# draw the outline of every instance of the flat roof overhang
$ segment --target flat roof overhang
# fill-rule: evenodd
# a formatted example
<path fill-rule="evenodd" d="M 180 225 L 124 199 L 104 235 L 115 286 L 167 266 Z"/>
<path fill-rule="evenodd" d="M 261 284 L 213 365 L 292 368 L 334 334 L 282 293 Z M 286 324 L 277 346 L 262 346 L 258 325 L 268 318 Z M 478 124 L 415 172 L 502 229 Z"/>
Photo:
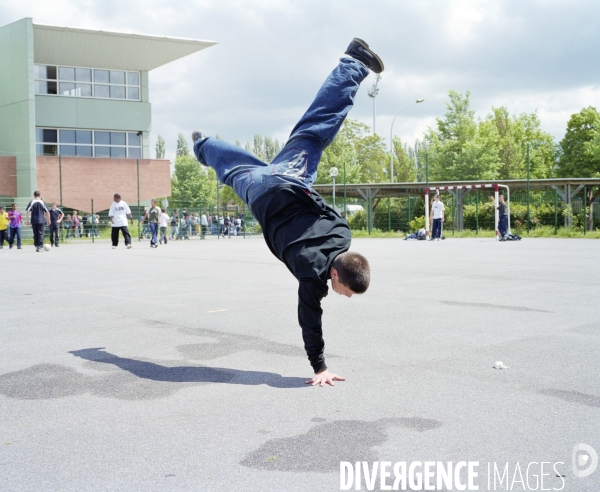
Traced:
<path fill-rule="evenodd" d="M 218 43 L 211 41 L 161 36 L 84 29 L 37 24 L 33 23 L 34 47 L 34 64 L 63 65 L 82 67 L 107 68 L 124 70 L 149 71 Z"/>

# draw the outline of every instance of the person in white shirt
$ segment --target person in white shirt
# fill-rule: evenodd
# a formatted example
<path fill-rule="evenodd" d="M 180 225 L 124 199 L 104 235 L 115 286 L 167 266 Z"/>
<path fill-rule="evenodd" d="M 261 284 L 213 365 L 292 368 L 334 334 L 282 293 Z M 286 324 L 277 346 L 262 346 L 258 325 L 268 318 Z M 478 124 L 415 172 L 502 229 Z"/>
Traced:
<path fill-rule="evenodd" d="M 131 240 L 127 225 L 127 216 L 129 216 L 131 222 L 133 225 L 133 218 L 129 207 L 126 202 L 122 200 L 120 194 L 114 194 L 114 201 L 111 205 L 109 211 L 109 216 L 111 219 L 112 232 L 111 236 L 112 242 L 112 248 L 114 249 L 118 246 L 119 238 L 119 231 L 121 231 L 123 235 L 126 247 L 129 249 L 132 247 Z"/>
<path fill-rule="evenodd" d="M 208 219 L 206 214 L 206 210 L 202 213 L 201 220 L 201 239 L 205 239 L 205 236 L 208 229 Z"/>
<path fill-rule="evenodd" d="M 159 243 L 164 243 L 166 246 L 167 242 L 167 229 L 170 223 L 170 218 L 166 212 L 165 208 L 161 208 L 162 213 L 160 217 L 160 236 Z"/>
<path fill-rule="evenodd" d="M 431 207 L 431 215 L 433 224 L 432 227 L 432 240 L 440 240 L 441 234 L 442 224 L 444 220 L 445 208 L 443 204 L 440 200 L 439 194 L 436 194 L 433 203 Z"/>

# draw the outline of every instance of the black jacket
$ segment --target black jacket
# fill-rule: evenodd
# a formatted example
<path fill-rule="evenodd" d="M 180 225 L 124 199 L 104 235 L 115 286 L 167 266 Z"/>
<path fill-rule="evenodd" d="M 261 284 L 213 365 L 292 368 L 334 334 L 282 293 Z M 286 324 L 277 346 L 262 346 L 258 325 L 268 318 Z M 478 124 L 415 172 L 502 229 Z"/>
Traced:
<path fill-rule="evenodd" d="M 350 230 L 345 220 L 338 215 L 325 201 L 320 195 L 313 191 L 309 192 L 300 187 L 289 184 L 277 186 L 253 202 L 250 208 L 260 224 L 267 244 L 272 253 L 283 262 L 299 282 L 298 298 L 298 317 L 308 358 L 315 372 L 327 369 L 324 358 L 324 341 L 322 335 L 321 310 L 321 301 L 328 293 L 327 280 L 330 276 L 331 265 L 336 256 L 349 249 L 351 240 Z"/>

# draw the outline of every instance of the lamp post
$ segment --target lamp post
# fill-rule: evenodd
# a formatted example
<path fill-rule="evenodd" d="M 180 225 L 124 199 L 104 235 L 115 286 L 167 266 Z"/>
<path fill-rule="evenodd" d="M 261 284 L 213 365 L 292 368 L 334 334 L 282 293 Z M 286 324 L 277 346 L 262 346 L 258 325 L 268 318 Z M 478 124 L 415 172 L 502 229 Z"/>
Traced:
<path fill-rule="evenodd" d="M 335 199 L 335 180 L 336 176 L 340 173 L 337 167 L 331 167 L 329 171 L 330 176 L 332 177 L 333 183 L 333 203 L 334 211 L 336 206 Z"/>
<path fill-rule="evenodd" d="M 418 99 L 415 101 L 407 104 L 400 108 L 393 118 L 390 131 L 390 182 L 393 183 L 393 126 L 396 118 L 402 109 L 410 105 L 419 103 L 424 102 L 424 99 Z"/>
<path fill-rule="evenodd" d="M 376 110 L 375 99 L 378 94 L 379 90 L 378 88 L 378 84 L 381 78 L 381 74 L 377 74 L 376 78 L 372 87 L 368 92 L 368 96 L 372 98 L 373 100 L 373 135 L 377 134 L 376 133 Z"/>

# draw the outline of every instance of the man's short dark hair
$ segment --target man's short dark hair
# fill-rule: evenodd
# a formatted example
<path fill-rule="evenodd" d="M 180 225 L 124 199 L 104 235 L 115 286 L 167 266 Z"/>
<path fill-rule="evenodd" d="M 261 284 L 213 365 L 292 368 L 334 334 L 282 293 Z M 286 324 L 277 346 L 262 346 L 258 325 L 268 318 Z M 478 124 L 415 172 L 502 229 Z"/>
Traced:
<path fill-rule="evenodd" d="M 339 280 L 342 284 L 357 294 L 362 294 L 368 289 L 370 282 L 370 267 L 367 259 L 359 253 L 347 251 L 338 255 L 333 262 L 332 267 L 337 271 Z"/>
<path fill-rule="evenodd" d="M 115 195 L 114 193 L 114 198 L 121 198 L 121 195 L 117 193 Z"/>
<path fill-rule="evenodd" d="M 35 191 L 34 192 L 34 197 L 40 197 L 41 193 L 37 190 Z"/>

